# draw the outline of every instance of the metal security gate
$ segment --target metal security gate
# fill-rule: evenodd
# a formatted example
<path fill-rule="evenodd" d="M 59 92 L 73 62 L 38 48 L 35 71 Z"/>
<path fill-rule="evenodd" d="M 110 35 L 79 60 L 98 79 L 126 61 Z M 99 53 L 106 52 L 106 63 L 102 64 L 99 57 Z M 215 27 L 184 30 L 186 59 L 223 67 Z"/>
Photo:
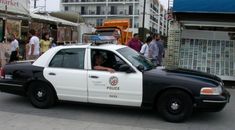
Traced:
<path fill-rule="evenodd" d="M 207 39 L 189 38 L 182 38 L 181 40 L 180 53 L 180 57 L 179 66 L 185 68 L 206 72 L 220 76 L 223 80 L 235 80 L 235 41 L 231 40 L 211 40 Z"/>

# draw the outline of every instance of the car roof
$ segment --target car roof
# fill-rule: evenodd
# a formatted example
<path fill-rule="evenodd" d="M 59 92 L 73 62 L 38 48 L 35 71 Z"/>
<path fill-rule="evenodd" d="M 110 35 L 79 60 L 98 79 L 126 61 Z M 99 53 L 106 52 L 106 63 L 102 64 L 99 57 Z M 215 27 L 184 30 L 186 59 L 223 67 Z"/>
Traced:
<path fill-rule="evenodd" d="M 128 46 L 113 44 L 103 44 L 99 45 L 85 44 L 73 44 L 75 45 L 62 46 L 58 46 L 57 48 L 58 50 L 62 49 L 75 48 L 90 48 L 97 49 L 112 50 L 116 50 L 127 47 Z"/>
<path fill-rule="evenodd" d="M 102 49 L 109 50 L 116 50 L 127 47 L 127 46 L 122 45 L 110 44 L 102 44 L 104 45 L 92 46 L 90 47 L 93 48 Z"/>
<path fill-rule="evenodd" d="M 74 45 L 58 46 L 50 49 L 37 59 L 37 60 L 32 64 L 36 66 L 45 67 L 47 65 L 47 61 L 57 52 L 62 49 L 80 48 L 87 48 L 98 49 L 102 49 L 106 50 L 115 51 L 119 49 L 127 47 L 127 46 L 122 45 L 110 44 L 95 45 L 89 44 L 76 44 L 78 45 Z"/>

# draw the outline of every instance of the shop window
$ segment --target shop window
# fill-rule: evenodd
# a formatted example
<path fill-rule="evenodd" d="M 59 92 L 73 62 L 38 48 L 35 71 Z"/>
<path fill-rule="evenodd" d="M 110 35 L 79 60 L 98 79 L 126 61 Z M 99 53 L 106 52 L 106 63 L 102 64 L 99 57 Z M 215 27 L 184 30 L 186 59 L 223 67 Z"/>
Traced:
<path fill-rule="evenodd" d="M 63 68 L 78 69 L 84 69 L 84 63 L 85 49 L 66 49 L 59 51 L 53 58 L 49 65 L 49 67 Z"/>

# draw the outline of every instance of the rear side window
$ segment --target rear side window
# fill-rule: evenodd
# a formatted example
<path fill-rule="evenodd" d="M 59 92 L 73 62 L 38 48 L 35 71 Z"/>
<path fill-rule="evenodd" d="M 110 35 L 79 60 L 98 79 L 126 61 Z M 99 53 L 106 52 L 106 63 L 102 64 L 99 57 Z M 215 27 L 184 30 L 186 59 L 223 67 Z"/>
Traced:
<path fill-rule="evenodd" d="M 65 49 L 61 50 L 54 56 L 49 65 L 49 67 L 63 68 L 78 69 L 84 69 L 84 63 L 85 49 L 81 48 L 78 48 L 74 49 Z"/>

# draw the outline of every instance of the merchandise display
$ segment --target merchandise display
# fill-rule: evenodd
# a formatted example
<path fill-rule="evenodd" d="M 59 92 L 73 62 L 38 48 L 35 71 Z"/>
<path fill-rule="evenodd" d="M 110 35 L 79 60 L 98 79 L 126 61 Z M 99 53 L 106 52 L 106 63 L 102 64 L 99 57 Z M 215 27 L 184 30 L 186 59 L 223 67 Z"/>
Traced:
<path fill-rule="evenodd" d="M 198 39 L 181 39 L 180 60 L 179 66 L 185 68 L 202 71 L 221 76 L 235 76 L 235 41 L 229 40 L 218 40 Z"/>

